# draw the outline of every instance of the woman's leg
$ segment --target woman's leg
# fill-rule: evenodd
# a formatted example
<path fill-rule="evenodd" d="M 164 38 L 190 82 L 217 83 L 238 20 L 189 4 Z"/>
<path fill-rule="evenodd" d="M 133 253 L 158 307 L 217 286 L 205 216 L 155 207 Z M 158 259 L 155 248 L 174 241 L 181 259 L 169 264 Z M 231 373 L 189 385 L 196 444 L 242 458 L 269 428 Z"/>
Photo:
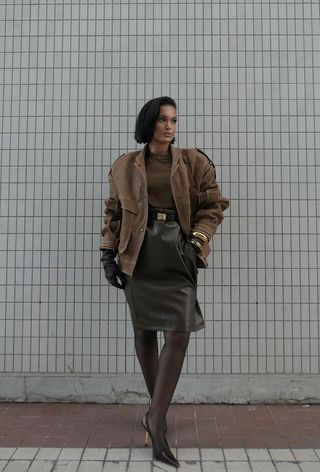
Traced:
<path fill-rule="evenodd" d="M 165 342 L 161 352 L 158 365 L 158 369 L 151 406 L 149 412 L 148 419 L 151 432 L 155 441 L 159 444 L 164 443 L 164 433 L 163 424 L 174 392 L 181 372 L 190 335 L 190 331 L 169 331 L 164 332 Z"/>
<path fill-rule="evenodd" d="M 153 396 L 154 388 L 157 374 L 158 366 L 158 350 L 157 331 L 148 330 L 140 329 L 134 327 L 134 335 L 135 347 L 137 355 L 142 371 L 146 384 L 148 391 L 151 397 Z"/>

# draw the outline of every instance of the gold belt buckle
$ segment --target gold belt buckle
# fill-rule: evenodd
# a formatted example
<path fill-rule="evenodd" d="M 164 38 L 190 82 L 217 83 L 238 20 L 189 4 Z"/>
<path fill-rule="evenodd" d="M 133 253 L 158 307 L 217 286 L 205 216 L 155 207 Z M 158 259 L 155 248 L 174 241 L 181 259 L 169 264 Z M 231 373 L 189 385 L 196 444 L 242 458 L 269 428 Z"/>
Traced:
<path fill-rule="evenodd" d="M 167 215 L 166 213 L 157 212 L 157 220 L 161 220 L 166 221 Z"/>

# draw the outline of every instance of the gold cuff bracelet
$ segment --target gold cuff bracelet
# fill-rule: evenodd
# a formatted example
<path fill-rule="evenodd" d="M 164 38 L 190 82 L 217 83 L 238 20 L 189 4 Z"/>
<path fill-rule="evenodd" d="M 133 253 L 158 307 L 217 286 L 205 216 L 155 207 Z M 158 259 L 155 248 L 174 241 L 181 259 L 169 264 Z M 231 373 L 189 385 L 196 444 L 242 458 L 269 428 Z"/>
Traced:
<path fill-rule="evenodd" d="M 193 233 L 192 231 L 192 235 L 199 238 L 200 239 L 205 243 L 209 242 L 208 241 L 208 237 L 205 234 L 198 231 L 194 231 Z"/>

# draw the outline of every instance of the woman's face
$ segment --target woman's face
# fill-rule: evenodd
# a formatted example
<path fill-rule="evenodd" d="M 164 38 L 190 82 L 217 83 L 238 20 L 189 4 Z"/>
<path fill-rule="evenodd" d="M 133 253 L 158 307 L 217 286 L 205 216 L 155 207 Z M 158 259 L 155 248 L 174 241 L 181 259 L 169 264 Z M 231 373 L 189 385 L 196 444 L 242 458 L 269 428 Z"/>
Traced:
<path fill-rule="evenodd" d="M 152 139 L 153 142 L 170 143 L 174 137 L 176 129 L 176 124 L 177 120 L 176 113 L 176 109 L 171 105 L 161 105 L 159 115 L 156 122 Z"/>

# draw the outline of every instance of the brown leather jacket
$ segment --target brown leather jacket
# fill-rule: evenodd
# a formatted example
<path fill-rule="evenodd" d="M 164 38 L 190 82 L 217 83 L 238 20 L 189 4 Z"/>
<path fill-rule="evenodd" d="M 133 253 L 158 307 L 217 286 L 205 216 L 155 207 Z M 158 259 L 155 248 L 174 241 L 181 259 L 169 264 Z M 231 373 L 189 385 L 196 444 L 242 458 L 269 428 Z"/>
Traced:
<path fill-rule="evenodd" d="M 145 155 L 148 145 L 146 144 L 143 149 L 121 155 L 112 165 L 108 175 L 110 185 L 109 194 L 105 200 L 104 224 L 101 230 L 102 240 L 98 249 L 110 248 L 118 253 L 118 261 L 120 269 L 124 272 L 132 276 L 144 237 L 148 218 L 148 204 L 147 183 L 145 163 Z M 210 240 L 224 217 L 223 211 L 229 207 L 230 200 L 222 196 L 216 180 L 216 173 L 214 164 L 204 152 L 196 148 L 183 149 L 177 148 L 170 144 L 172 159 L 170 182 L 181 228 L 186 237 L 189 238 L 192 230 L 198 230 L 206 234 Z M 207 257 L 211 250 L 208 242 L 197 255 L 197 267 L 204 268 L 208 267 Z"/>

